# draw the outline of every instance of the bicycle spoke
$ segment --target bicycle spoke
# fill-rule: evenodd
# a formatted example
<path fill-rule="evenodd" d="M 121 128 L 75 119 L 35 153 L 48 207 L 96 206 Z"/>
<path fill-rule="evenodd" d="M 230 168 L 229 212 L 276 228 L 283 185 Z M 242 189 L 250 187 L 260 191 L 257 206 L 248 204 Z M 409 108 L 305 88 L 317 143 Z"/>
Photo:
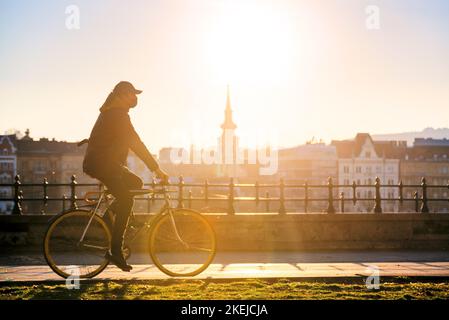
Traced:
<path fill-rule="evenodd" d="M 208 253 L 212 252 L 212 249 L 210 249 L 199 247 L 195 247 L 189 246 L 189 248 L 194 249 L 199 251 L 210 252 Z"/>
<path fill-rule="evenodd" d="M 100 246 L 90 245 L 83 243 L 82 246 L 86 248 L 88 248 L 100 250 L 108 250 L 109 248 L 104 246 Z"/>
<path fill-rule="evenodd" d="M 154 229 L 152 230 L 150 252 L 157 267 L 162 271 L 172 276 L 192 276 L 197 274 L 204 270 L 211 262 L 215 254 L 215 236 L 211 227 L 205 219 L 198 213 L 191 210 L 183 209 L 177 209 L 158 221 Z"/>

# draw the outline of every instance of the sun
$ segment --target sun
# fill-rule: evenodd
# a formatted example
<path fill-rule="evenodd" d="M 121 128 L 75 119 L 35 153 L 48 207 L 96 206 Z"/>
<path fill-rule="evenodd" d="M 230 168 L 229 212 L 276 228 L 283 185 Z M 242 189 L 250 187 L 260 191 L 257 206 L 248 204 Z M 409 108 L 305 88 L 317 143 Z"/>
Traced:
<path fill-rule="evenodd" d="M 233 85 L 241 86 L 272 86 L 285 81 L 291 68 L 292 27 L 289 22 L 288 13 L 273 5 L 267 5 L 260 1 L 242 2 L 227 1 L 219 3 L 218 15 L 214 18 L 208 31 L 204 43 L 205 59 L 208 65 L 212 79 L 220 83 L 229 83 Z"/>

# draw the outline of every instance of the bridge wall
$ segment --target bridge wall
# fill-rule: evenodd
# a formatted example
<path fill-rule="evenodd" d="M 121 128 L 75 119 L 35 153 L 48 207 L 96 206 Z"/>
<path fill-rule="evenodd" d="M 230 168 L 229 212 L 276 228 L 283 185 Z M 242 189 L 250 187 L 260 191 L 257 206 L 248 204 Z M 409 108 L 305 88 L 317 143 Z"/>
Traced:
<path fill-rule="evenodd" d="M 449 214 L 423 214 L 415 213 L 391 214 L 387 213 L 377 214 L 336 214 L 332 215 L 317 213 L 305 214 L 238 214 L 234 215 L 218 214 L 212 214 L 205 216 L 213 225 L 217 235 L 218 243 L 218 249 L 222 251 L 252 251 L 359 249 L 449 249 Z M 26 250 L 39 251 L 42 247 L 42 239 L 51 216 L 39 215 L 24 215 L 22 216 L 0 216 L 0 249 L 3 255 L 13 251 Z M 141 234 L 132 246 L 135 251 L 147 250 L 148 234 Z M 137 221 L 144 221 L 149 215 L 137 215 Z"/>

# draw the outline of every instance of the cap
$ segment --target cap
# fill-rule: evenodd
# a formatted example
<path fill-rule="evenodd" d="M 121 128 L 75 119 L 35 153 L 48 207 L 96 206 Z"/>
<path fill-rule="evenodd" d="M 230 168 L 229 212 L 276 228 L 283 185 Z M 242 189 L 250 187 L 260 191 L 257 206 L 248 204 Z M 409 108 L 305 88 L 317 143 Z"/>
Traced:
<path fill-rule="evenodd" d="M 121 81 L 115 86 L 113 92 L 130 93 L 138 94 L 142 93 L 142 90 L 137 90 L 130 82 L 126 81 Z"/>

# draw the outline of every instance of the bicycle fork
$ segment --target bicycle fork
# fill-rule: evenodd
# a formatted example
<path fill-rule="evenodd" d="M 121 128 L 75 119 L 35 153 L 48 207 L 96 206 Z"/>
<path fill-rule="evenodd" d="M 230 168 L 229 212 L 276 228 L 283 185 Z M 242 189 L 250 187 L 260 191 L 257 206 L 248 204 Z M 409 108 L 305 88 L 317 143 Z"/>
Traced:
<path fill-rule="evenodd" d="M 180 236 L 177 228 L 176 225 L 173 214 L 171 209 L 168 209 L 168 213 L 174 229 L 176 237 L 182 244 L 185 248 L 189 249 L 190 247 L 190 245 L 183 240 Z"/>

